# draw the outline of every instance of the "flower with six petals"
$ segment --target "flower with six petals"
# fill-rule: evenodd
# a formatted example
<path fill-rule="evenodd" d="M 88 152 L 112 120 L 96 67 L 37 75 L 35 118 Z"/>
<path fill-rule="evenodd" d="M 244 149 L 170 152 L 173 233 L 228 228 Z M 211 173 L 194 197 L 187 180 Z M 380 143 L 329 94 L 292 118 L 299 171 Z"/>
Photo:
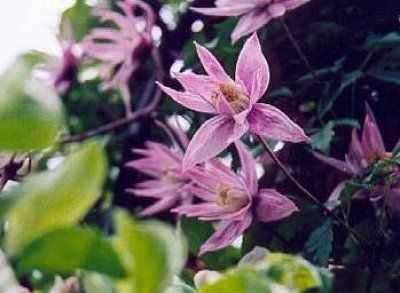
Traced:
<path fill-rule="evenodd" d="M 176 77 L 184 89 L 184 93 L 159 84 L 160 88 L 178 103 L 192 110 L 216 115 L 201 126 L 190 142 L 183 160 L 183 169 L 188 169 L 215 156 L 226 148 L 233 142 L 239 139 L 248 131 L 254 134 L 264 136 L 270 139 L 294 142 L 300 142 L 309 140 L 302 129 L 278 109 L 270 105 L 256 102 L 266 93 L 270 77 L 268 64 L 262 52 L 258 38 L 255 33 L 244 45 L 237 62 L 235 80 L 231 79 L 214 56 L 205 48 L 197 44 L 197 53 L 207 74 L 201 75 L 190 73 L 177 73 Z"/>
<path fill-rule="evenodd" d="M 221 223 L 217 230 L 202 246 L 200 250 L 200 254 L 221 249 L 229 245 L 247 229 L 251 224 L 254 218 L 260 221 L 265 222 L 275 221 L 287 217 L 298 209 L 293 202 L 275 190 L 273 189 L 259 189 L 258 186 L 255 161 L 250 153 L 246 150 L 241 142 L 236 142 L 235 144 L 239 154 L 242 169 L 240 175 L 234 172 L 222 163 L 219 159 L 215 158 L 206 162 L 202 168 L 196 168 L 189 171 L 188 173 L 194 184 L 189 184 L 185 188 L 188 193 L 204 201 L 204 203 L 180 206 L 172 211 L 192 217 L 197 217 L 201 220 L 208 221 L 220 220 Z"/>

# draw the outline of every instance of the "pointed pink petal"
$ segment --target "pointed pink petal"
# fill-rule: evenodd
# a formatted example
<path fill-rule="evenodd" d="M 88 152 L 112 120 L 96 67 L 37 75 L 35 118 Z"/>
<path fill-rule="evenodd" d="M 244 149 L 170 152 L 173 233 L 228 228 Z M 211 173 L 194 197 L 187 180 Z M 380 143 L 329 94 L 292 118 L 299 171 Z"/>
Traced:
<path fill-rule="evenodd" d="M 249 125 L 251 131 L 256 134 L 265 136 L 270 139 L 294 142 L 301 142 L 308 141 L 311 139 L 307 136 L 306 136 L 303 130 L 282 112 L 278 109 L 270 105 L 266 104 L 256 103 L 253 108 L 248 117 Z"/>
<path fill-rule="evenodd" d="M 252 195 L 256 194 L 258 190 L 258 181 L 256 171 L 256 164 L 254 159 L 252 155 L 249 151 L 245 149 L 244 144 L 240 141 L 236 141 L 235 145 L 238 151 L 241 163 L 241 167 L 246 185 Z"/>
<path fill-rule="evenodd" d="M 213 16 L 238 16 L 247 13 L 253 9 L 254 9 L 255 5 L 256 4 L 249 3 L 247 4 L 240 4 L 229 7 L 221 7 L 209 8 L 191 7 L 190 9 L 201 14 Z"/>
<path fill-rule="evenodd" d="M 376 120 L 372 111 L 367 104 L 366 108 L 367 114 L 364 121 L 361 144 L 365 154 L 367 155 L 379 153 L 385 153 L 385 148 L 383 140 L 379 129 L 377 125 Z"/>
<path fill-rule="evenodd" d="M 195 42 L 197 53 L 205 70 L 210 77 L 214 79 L 215 79 L 216 82 L 223 83 L 233 83 L 232 79 L 229 77 L 219 62 L 209 50 L 202 46 L 196 43 Z"/>
<path fill-rule="evenodd" d="M 290 200 L 275 190 L 271 189 L 261 189 L 257 197 L 256 207 L 255 211 L 256 217 L 259 221 L 266 222 L 279 220 L 285 218 L 289 216 L 294 212 L 298 210 L 295 204 Z"/>
<path fill-rule="evenodd" d="M 216 116 L 205 122 L 198 130 L 190 142 L 183 160 L 182 165 L 183 170 L 186 170 L 192 167 L 198 163 L 203 162 L 215 156 L 228 147 L 231 142 L 229 139 L 231 138 L 234 131 L 235 122 L 228 117 L 220 116 Z"/>
<path fill-rule="evenodd" d="M 270 78 L 269 67 L 267 62 L 262 52 L 260 43 L 256 33 L 254 33 L 246 42 L 239 56 L 236 68 L 236 82 L 239 83 L 239 81 L 243 82 L 252 100 L 251 102 L 255 102 L 264 95 L 267 89 L 269 82 Z M 258 84 L 258 88 L 256 92 L 253 92 L 254 88 L 254 84 Z"/>
<path fill-rule="evenodd" d="M 173 185 L 163 185 L 150 188 L 143 189 L 139 188 L 131 188 L 126 190 L 128 193 L 143 197 L 152 197 L 157 198 L 164 197 L 168 194 L 178 194 L 179 192 L 180 186 L 179 184 L 175 184 Z"/>
<path fill-rule="evenodd" d="M 342 181 L 337 185 L 331 193 L 328 199 L 328 203 L 329 202 L 333 201 L 331 202 L 339 201 L 340 196 L 346 184 L 346 181 Z"/>
<path fill-rule="evenodd" d="M 312 151 L 312 155 L 319 160 L 325 163 L 342 172 L 352 175 L 354 175 L 353 169 L 349 166 L 347 162 L 329 157 L 326 156 L 316 152 Z"/>
<path fill-rule="evenodd" d="M 236 238 L 243 234 L 243 233 L 251 224 L 252 220 L 252 216 L 250 212 L 248 212 L 242 221 L 228 221 L 222 224 L 217 230 L 202 246 L 200 250 L 200 256 L 206 252 L 211 251 L 215 251 L 224 248 L 234 242 Z"/>
<path fill-rule="evenodd" d="M 185 188 L 185 191 L 192 195 L 197 197 L 206 201 L 212 201 L 216 200 L 216 194 L 206 189 L 191 185 L 190 185 Z"/>
<path fill-rule="evenodd" d="M 180 92 L 165 86 L 159 83 L 157 83 L 160 88 L 176 102 L 188 108 L 189 109 L 200 112 L 209 113 L 216 113 L 216 111 L 212 104 L 208 102 L 202 97 L 198 95 L 193 94 L 186 92 Z"/>
<path fill-rule="evenodd" d="M 169 209 L 175 205 L 179 198 L 175 197 L 167 197 L 161 199 L 155 203 L 144 209 L 139 213 L 139 216 L 142 217 L 153 215 L 158 213 Z"/>
<path fill-rule="evenodd" d="M 312 0 L 283 0 L 281 3 L 287 8 L 285 9 L 292 10 L 298 8 L 298 7 L 303 5 L 311 1 Z"/>
<path fill-rule="evenodd" d="M 258 30 L 260 28 L 269 22 L 273 18 L 263 9 L 255 9 L 242 17 L 239 21 L 237 25 L 231 35 L 232 43 L 236 43 L 240 38 Z"/>
<path fill-rule="evenodd" d="M 224 206 L 219 205 L 216 203 L 203 203 L 201 204 L 197 204 L 181 206 L 176 208 L 171 211 L 173 212 L 183 214 L 189 217 L 201 217 L 205 219 L 211 218 L 212 220 L 217 219 L 227 214 L 229 215 L 230 214 Z"/>
<path fill-rule="evenodd" d="M 192 73 L 175 73 L 174 75 L 181 84 L 185 90 L 185 91 L 202 96 L 208 103 L 213 104 L 211 99 L 213 94 L 219 86 L 213 79 L 206 75 L 200 75 Z"/>
<path fill-rule="evenodd" d="M 357 173 L 363 168 L 361 164 L 361 163 L 364 158 L 364 152 L 361 146 L 361 144 L 356 129 L 353 129 L 352 132 L 351 136 L 351 140 L 348 153 L 345 156 L 345 160 L 350 168 L 352 169 L 353 173 Z"/>

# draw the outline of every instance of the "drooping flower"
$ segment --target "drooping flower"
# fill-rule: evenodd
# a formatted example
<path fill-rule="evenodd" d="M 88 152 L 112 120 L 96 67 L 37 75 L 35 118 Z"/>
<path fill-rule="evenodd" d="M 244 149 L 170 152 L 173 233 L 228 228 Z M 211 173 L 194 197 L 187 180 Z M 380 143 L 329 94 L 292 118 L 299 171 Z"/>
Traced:
<path fill-rule="evenodd" d="M 194 183 L 185 187 L 188 193 L 204 201 L 203 203 L 188 205 L 184 205 L 174 209 L 173 211 L 192 217 L 197 217 L 201 220 L 208 221 L 220 220 L 221 224 L 217 230 L 202 246 L 200 252 L 202 254 L 208 251 L 213 251 L 221 249 L 229 245 L 247 229 L 251 224 L 254 218 L 262 222 L 267 222 L 279 220 L 287 217 L 298 209 L 293 202 L 275 190 L 273 189 L 259 189 L 256 172 L 255 161 L 250 152 L 246 150 L 241 142 L 236 142 L 236 147 L 239 153 L 242 168 L 240 173 L 236 173 L 222 163 L 219 159 L 215 158 L 205 163 L 203 168 L 196 168 L 189 171 L 188 174 Z"/>
<path fill-rule="evenodd" d="M 245 44 L 237 62 L 235 81 L 231 79 L 224 70 L 216 58 L 205 48 L 197 44 L 197 53 L 203 65 L 207 75 L 199 75 L 191 73 L 177 73 L 176 77 L 183 87 L 185 92 L 180 92 L 159 84 L 162 90 L 177 102 L 192 110 L 216 115 L 202 125 L 190 142 L 183 161 L 183 168 L 187 169 L 197 164 L 213 157 L 222 151 L 248 131 L 271 139 L 295 142 L 300 142 L 309 140 L 300 127 L 292 121 L 280 110 L 270 105 L 256 102 L 266 93 L 270 77 L 268 64 L 262 53 L 258 38 L 255 33 Z"/>
<path fill-rule="evenodd" d="M 146 142 L 146 149 L 133 149 L 134 153 L 144 157 L 127 163 L 127 167 L 133 168 L 153 178 L 136 184 L 135 188 L 128 189 L 127 192 L 138 196 L 158 199 L 157 202 L 141 211 L 139 215 L 144 216 L 152 215 L 169 209 L 181 201 L 185 192 L 183 188 L 189 181 L 188 177 L 181 171 L 181 164 L 183 156 L 182 152 L 177 151 L 173 151 L 164 145 L 156 142 Z"/>
<path fill-rule="evenodd" d="M 256 31 L 265 25 L 271 20 L 275 18 L 280 17 L 286 13 L 287 11 L 295 9 L 312 0 L 215 0 L 215 7 L 211 8 L 191 8 L 192 10 L 206 15 L 217 16 L 242 16 L 233 32 L 231 36 L 232 42 L 234 43 L 244 36 Z"/>
<path fill-rule="evenodd" d="M 128 84 L 130 78 L 133 72 L 139 68 L 141 55 L 152 46 L 151 29 L 154 24 L 154 15 L 152 9 L 145 3 L 139 0 L 126 0 L 117 3 L 124 14 L 106 9 L 97 9 L 93 12 L 99 16 L 103 22 L 110 21 L 116 24 L 118 28 L 94 28 L 82 43 L 84 52 L 89 58 L 101 61 L 100 75 L 105 81 L 105 89 L 115 88 L 119 88 L 125 104 L 128 113 L 130 113 L 131 106 L 130 101 L 131 97 Z M 134 10 L 140 8 L 144 13 L 139 16 L 134 14 Z"/>
<path fill-rule="evenodd" d="M 373 113 L 368 104 L 366 107 L 366 115 L 363 126 L 363 130 L 360 138 L 357 133 L 357 129 L 353 129 L 349 148 L 344 161 L 329 157 L 313 152 L 313 155 L 320 160 L 328 164 L 338 170 L 351 176 L 356 176 L 364 169 L 381 160 L 389 159 L 393 156 L 391 152 L 386 151 L 382 136 Z M 396 210 L 400 210 L 400 174 L 399 170 L 392 170 L 391 174 L 393 175 L 394 181 L 389 187 L 385 200 L 386 204 L 390 207 Z M 369 195 L 364 189 L 360 191 L 353 197 L 358 198 L 369 197 L 371 200 L 376 201 L 382 198 L 385 194 L 383 185 L 378 184 Z M 345 181 L 338 184 L 329 197 L 329 201 L 337 201 L 345 185 Z"/>

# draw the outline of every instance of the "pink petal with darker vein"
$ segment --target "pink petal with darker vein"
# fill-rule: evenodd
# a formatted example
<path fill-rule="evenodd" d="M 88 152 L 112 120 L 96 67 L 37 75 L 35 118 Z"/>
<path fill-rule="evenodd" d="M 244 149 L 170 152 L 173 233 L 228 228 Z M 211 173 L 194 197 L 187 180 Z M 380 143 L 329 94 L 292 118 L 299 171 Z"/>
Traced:
<path fill-rule="evenodd" d="M 248 117 L 249 125 L 250 129 L 254 134 L 261 135 L 265 136 L 270 139 L 294 142 L 303 142 L 311 140 L 304 132 L 301 128 L 282 112 L 278 109 L 270 105 L 266 104 L 256 103 L 253 108 Z"/>
<path fill-rule="evenodd" d="M 184 171 L 192 167 L 198 163 L 203 162 L 215 156 L 220 152 L 227 148 L 231 142 L 235 124 L 231 118 L 222 116 L 216 116 L 205 122 L 198 130 L 190 142 L 183 160 L 182 167 Z"/>
<path fill-rule="evenodd" d="M 252 216 L 250 212 L 248 212 L 242 221 L 229 221 L 222 223 L 215 233 L 202 245 L 200 251 L 200 255 L 204 254 L 205 252 L 218 250 L 223 248 L 233 243 L 236 238 L 243 234 L 243 233 L 251 224 L 252 220 Z"/>
<path fill-rule="evenodd" d="M 254 33 L 246 42 L 240 54 L 237 62 L 236 71 L 236 82 L 242 81 L 245 86 L 252 100 L 251 102 L 256 102 L 260 97 L 264 95 L 267 89 L 269 82 L 270 78 L 269 67 L 267 62 L 262 52 L 260 43 L 256 33 Z M 257 91 L 254 93 L 254 84 L 258 85 Z"/>
<path fill-rule="evenodd" d="M 299 210 L 294 203 L 290 200 L 275 190 L 271 189 L 261 189 L 258 194 L 256 198 L 256 209 L 255 211 L 256 217 L 259 221 L 266 222 L 279 220 L 290 216 L 294 212 Z"/>

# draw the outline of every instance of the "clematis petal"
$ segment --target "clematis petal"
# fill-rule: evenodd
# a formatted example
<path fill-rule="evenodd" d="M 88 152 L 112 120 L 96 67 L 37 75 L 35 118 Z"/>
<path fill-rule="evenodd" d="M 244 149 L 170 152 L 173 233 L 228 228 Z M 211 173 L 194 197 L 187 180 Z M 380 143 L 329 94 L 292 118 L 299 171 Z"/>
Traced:
<path fill-rule="evenodd" d="M 264 104 L 256 103 L 253 108 L 248 117 L 249 125 L 251 131 L 256 134 L 265 136 L 270 139 L 294 142 L 299 142 L 308 141 L 311 139 L 307 136 L 306 136 L 303 130 L 282 112 L 278 109 L 268 104 Z"/>
<path fill-rule="evenodd" d="M 364 159 L 364 152 L 359 139 L 356 129 L 353 129 L 351 135 L 351 140 L 348 153 L 346 154 L 345 159 L 348 164 L 352 169 L 354 173 L 358 173 L 359 170 L 362 169 L 361 161 Z"/>
<path fill-rule="evenodd" d="M 186 92 L 180 92 L 165 86 L 157 82 L 157 85 L 168 95 L 176 102 L 188 108 L 189 109 L 200 112 L 209 113 L 216 113 L 216 111 L 214 107 L 202 97 L 198 95 L 193 94 Z"/>
<path fill-rule="evenodd" d="M 346 162 L 344 161 L 329 157 L 316 152 L 312 151 L 312 155 L 319 160 L 327 164 L 340 171 L 351 175 L 355 175 L 353 168 Z"/>
<path fill-rule="evenodd" d="M 376 120 L 372 111 L 368 105 L 366 105 L 366 112 L 367 112 L 364 123 L 363 128 L 361 143 L 362 148 L 367 155 L 373 153 L 385 153 L 385 148 L 382 136 L 378 127 Z"/>
<path fill-rule="evenodd" d="M 159 200 L 157 202 L 142 210 L 139 214 L 140 217 L 150 216 L 169 209 L 175 205 L 179 198 L 175 197 L 167 197 Z"/>
<path fill-rule="evenodd" d="M 184 190 L 188 193 L 201 199 L 207 201 L 214 201 L 216 198 L 216 194 L 206 189 L 191 185 L 188 185 Z"/>
<path fill-rule="evenodd" d="M 236 83 L 242 82 L 246 88 L 251 98 L 251 102 L 255 102 L 264 95 L 267 89 L 269 83 L 270 77 L 269 67 L 267 61 L 264 56 L 262 52 L 260 43 L 258 37 L 255 32 L 246 42 L 239 56 L 236 68 Z M 254 84 L 258 85 L 256 92 L 254 92 Z"/>
<path fill-rule="evenodd" d="M 205 122 L 198 130 L 190 142 L 183 160 L 182 165 L 183 170 L 186 170 L 192 167 L 198 163 L 203 162 L 215 156 L 230 145 L 235 125 L 234 120 L 228 117 L 220 116 L 216 116 Z"/>
<path fill-rule="evenodd" d="M 264 9 L 254 9 L 254 10 L 244 15 L 239 21 L 231 35 L 232 43 L 236 43 L 239 39 L 257 30 L 269 22 L 273 17 L 267 13 Z"/>
<path fill-rule="evenodd" d="M 202 46 L 196 43 L 195 44 L 197 52 L 197 53 L 205 70 L 209 76 L 215 80 L 216 82 L 223 83 L 232 83 L 233 85 L 233 80 L 229 77 L 219 62 L 215 57 L 209 50 Z"/>
<path fill-rule="evenodd" d="M 191 7 L 190 9 L 201 14 L 212 16 L 237 16 L 248 13 L 250 11 L 255 8 L 255 4 L 251 3 L 247 3 L 247 4 L 244 3 L 242 4 L 235 5 L 223 7 L 204 8 L 196 7 Z"/>
<path fill-rule="evenodd" d="M 212 104 L 212 96 L 215 91 L 218 87 L 218 84 L 211 78 L 205 75 L 200 75 L 192 73 L 175 73 L 175 76 L 180 83 L 187 92 L 198 95 L 202 96 L 208 103 Z"/>
<path fill-rule="evenodd" d="M 296 9 L 296 8 L 305 4 L 311 1 L 312 0 L 284 0 L 280 2 L 285 6 L 287 10 L 291 10 Z"/>
<path fill-rule="evenodd" d="M 258 181 L 256 171 L 256 164 L 254 159 L 252 155 L 249 151 L 245 149 L 244 144 L 240 141 L 236 141 L 235 145 L 238 151 L 241 163 L 243 175 L 245 183 L 245 185 L 249 190 L 252 195 L 256 194 L 256 193 L 258 189 Z"/>
<path fill-rule="evenodd" d="M 243 234 L 243 233 L 251 224 L 252 220 L 252 216 L 250 210 L 243 219 L 242 221 L 229 221 L 222 223 L 215 233 L 202 245 L 200 251 L 200 256 L 206 252 L 211 251 L 215 251 L 223 248 L 233 243 L 236 238 Z"/>
<path fill-rule="evenodd" d="M 271 189 L 261 189 L 258 194 L 256 198 L 256 206 L 255 211 L 256 217 L 259 221 L 266 222 L 279 220 L 285 218 L 289 216 L 294 212 L 298 210 L 295 204 L 290 200 L 275 190 Z"/>
<path fill-rule="evenodd" d="M 203 204 L 184 205 L 173 209 L 172 212 L 173 212 L 185 215 L 189 217 L 190 217 L 214 218 L 213 219 L 222 217 L 224 215 L 229 214 L 229 211 L 223 206 L 221 206 L 215 203 L 201 203 Z"/>

